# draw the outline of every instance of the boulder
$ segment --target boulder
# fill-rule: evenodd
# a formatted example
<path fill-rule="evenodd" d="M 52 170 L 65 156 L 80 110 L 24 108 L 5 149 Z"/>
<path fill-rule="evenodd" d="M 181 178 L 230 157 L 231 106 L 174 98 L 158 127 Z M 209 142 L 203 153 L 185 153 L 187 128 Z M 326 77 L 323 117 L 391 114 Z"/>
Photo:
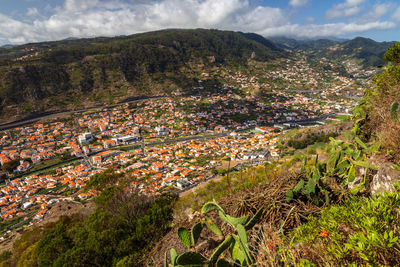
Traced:
<path fill-rule="evenodd" d="M 371 193 L 374 194 L 380 194 L 384 192 L 394 192 L 395 190 L 395 186 L 394 188 L 393 183 L 400 182 L 400 171 L 393 169 L 391 163 L 385 163 L 381 165 L 380 165 L 378 170 L 377 172 L 373 177 L 371 184 Z"/>

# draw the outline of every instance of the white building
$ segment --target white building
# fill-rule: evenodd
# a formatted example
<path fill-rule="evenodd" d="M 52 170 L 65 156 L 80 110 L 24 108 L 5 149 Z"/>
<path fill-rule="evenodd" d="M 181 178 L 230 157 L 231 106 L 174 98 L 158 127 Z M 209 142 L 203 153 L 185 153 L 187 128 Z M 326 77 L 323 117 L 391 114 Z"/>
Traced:
<path fill-rule="evenodd" d="M 85 145 L 90 143 L 90 142 L 94 140 L 94 135 L 90 133 L 84 133 L 78 136 L 78 141 L 81 145 Z"/>

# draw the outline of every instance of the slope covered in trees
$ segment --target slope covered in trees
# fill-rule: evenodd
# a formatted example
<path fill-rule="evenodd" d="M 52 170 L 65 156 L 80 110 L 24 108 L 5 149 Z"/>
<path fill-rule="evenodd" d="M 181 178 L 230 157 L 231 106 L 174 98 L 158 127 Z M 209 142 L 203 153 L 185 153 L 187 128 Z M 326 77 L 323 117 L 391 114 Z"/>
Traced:
<path fill-rule="evenodd" d="M 158 199 L 128 193 L 120 187 L 108 187 L 96 199 L 97 208 L 90 216 L 86 218 L 79 214 L 61 217 L 58 221 L 31 230 L 24 233 L 19 240 L 14 243 L 12 254 L 6 252 L 0 255 L 0 266 L 137 266 L 143 259 L 144 255 L 169 229 L 172 218 L 172 207 L 176 201 L 177 195 L 161 195 Z"/>
<path fill-rule="evenodd" d="M 293 50 L 301 50 L 310 52 L 315 58 L 325 57 L 333 61 L 335 60 L 342 61 L 345 59 L 356 59 L 365 67 L 374 67 L 383 65 L 384 63 L 382 59 L 384 54 L 390 46 L 394 45 L 394 42 L 377 42 L 368 38 L 359 37 L 349 40 L 340 41 L 327 39 L 309 40 L 297 40 L 283 37 L 281 38 L 273 38 L 272 40 L 277 43 L 278 46 L 284 49 Z"/>
<path fill-rule="evenodd" d="M 103 38 L 68 40 L 25 45 L 0 50 L 0 98 L 3 115 L 9 109 L 15 107 L 21 115 L 30 113 L 48 111 L 52 109 L 64 110 L 68 108 L 113 101 L 125 97 L 141 95 L 156 95 L 167 93 L 178 86 L 182 88 L 189 88 L 195 84 L 195 78 L 191 73 L 196 69 L 203 67 L 221 65 L 245 65 L 250 57 L 256 60 L 264 61 L 283 56 L 282 50 L 262 37 L 255 34 L 249 35 L 227 31 L 196 29 L 198 30 L 169 30 L 111 38 Z"/>
<path fill-rule="evenodd" d="M 394 185 L 391 193 L 373 192 L 373 185 L 379 172 L 395 170 L 400 175 L 397 165 L 399 142 L 393 143 L 390 137 L 399 131 L 398 97 L 400 52 L 400 43 L 396 43 L 384 56 L 390 62 L 385 71 L 376 77 L 374 83 L 354 112 L 355 125 L 353 131 L 339 136 L 315 150 L 299 151 L 295 154 L 270 163 L 232 173 L 222 179 L 208 184 L 176 202 L 176 196 L 164 195 L 157 199 L 127 193 L 126 188 L 111 186 L 119 176 L 109 171 L 92 177 L 87 186 L 105 190 L 96 200 L 97 210 L 87 218 L 77 216 L 61 219 L 40 229 L 24 233 L 21 239 L 15 243 L 12 253 L 6 252 L 0 255 L 1 263 L 5 266 L 146 266 L 142 259 L 155 242 L 168 232 L 173 212 L 178 216 L 184 216 L 189 207 L 200 211 L 193 217 L 203 231 L 193 228 L 189 231 L 198 233 L 190 237 L 188 230 L 180 229 L 180 238 L 189 248 L 179 244 L 175 229 L 171 233 L 176 236 L 175 240 L 167 233 L 165 249 L 156 248 L 155 257 L 148 257 L 147 263 L 151 266 L 161 266 L 166 251 L 167 262 L 176 263 L 186 255 L 184 266 L 194 266 L 195 252 L 213 259 L 208 260 L 202 256 L 199 266 L 208 261 L 212 263 L 222 256 L 226 261 L 223 266 L 281 266 L 325 266 L 333 264 L 352 265 L 397 266 L 400 262 L 397 256 L 400 250 L 399 213 L 400 205 L 399 186 Z M 255 215 L 257 225 L 251 235 L 250 230 L 254 225 L 250 215 Z M 215 203 L 202 205 L 214 198 L 219 198 L 220 206 Z M 225 239 L 239 246 L 222 246 Z M 287 149 L 283 138 L 277 146 Z M 387 169 L 382 168 L 382 161 L 390 163 Z M 194 225 L 187 220 L 185 227 Z"/>

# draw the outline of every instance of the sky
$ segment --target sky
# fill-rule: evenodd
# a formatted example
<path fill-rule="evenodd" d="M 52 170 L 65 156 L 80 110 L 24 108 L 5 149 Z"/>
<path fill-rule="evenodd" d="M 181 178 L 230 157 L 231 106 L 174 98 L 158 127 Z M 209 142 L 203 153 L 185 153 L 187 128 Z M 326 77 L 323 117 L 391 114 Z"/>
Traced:
<path fill-rule="evenodd" d="M 322 38 L 326 37 L 349 38 L 360 36 L 371 38 L 377 41 L 400 41 L 400 0 L 240 0 L 0 0 L 0 45 L 57 40 L 73 37 L 79 38 L 84 37 L 109 36 L 127 35 L 142 32 L 171 28 L 208 28 L 257 33 L 266 37 L 279 36 L 284 36 L 296 38 Z"/>

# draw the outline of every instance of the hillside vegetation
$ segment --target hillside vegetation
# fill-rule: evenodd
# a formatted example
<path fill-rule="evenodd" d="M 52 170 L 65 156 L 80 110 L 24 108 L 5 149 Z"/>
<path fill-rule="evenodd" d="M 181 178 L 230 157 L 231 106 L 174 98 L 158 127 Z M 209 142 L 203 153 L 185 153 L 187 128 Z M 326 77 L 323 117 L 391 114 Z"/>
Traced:
<path fill-rule="evenodd" d="M 359 61 L 364 67 L 381 66 L 384 64 L 383 57 L 388 48 L 394 44 L 394 42 L 377 42 L 368 38 L 358 37 L 351 40 L 339 41 L 326 39 L 312 40 L 297 40 L 286 38 L 274 38 L 273 40 L 282 48 L 292 50 L 301 50 L 309 52 L 317 58 L 324 57 L 328 58 L 331 61 L 343 61 L 346 59 L 354 59 Z"/>
<path fill-rule="evenodd" d="M 400 43 L 396 43 L 386 53 L 384 58 L 390 62 L 385 72 L 377 76 L 371 88 L 366 89 L 367 94 L 356 109 L 354 129 L 339 139 L 330 138 L 330 142 L 321 150 L 305 154 L 300 151 L 292 156 L 288 156 L 274 165 L 275 171 L 272 177 L 266 170 L 264 179 L 258 175 L 252 182 L 258 184 L 231 193 L 226 197 L 219 199 L 222 207 L 215 207 L 216 201 L 206 203 L 201 209 L 201 217 L 192 223 L 193 227 L 190 232 L 194 237 L 198 235 L 199 223 L 213 232 L 208 232 L 196 242 L 219 240 L 208 251 L 194 242 L 188 246 L 180 227 L 177 232 L 179 240 L 190 248 L 190 252 L 182 246 L 171 250 L 169 256 L 166 248 L 166 266 L 190 265 L 208 266 L 327 266 L 335 264 L 356 266 L 360 265 L 385 266 L 394 266 L 400 264 L 397 256 L 400 252 L 399 212 L 400 208 L 399 186 L 400 176 L 397 156 L 392 149 L 398 149 L 398 143 L 392 142 L 395 134 L 391 127 L 396 127 L 400 121 L 398 111 L 399 105 L 396 98 L 399 83 L 398 74 L 400 51 Z M 254 229 L 248 227 L 250 215 L 254 214 L 256 210 L 264 210 L 257 220 L 259 228 Z M 223 227 L 224 231 L 215 231 L 215 226 L 211 225 L 208 216 L 219 225 Z M 218 216 L 226 223 L 235 229 L 228 229 L 219 221 Z M 219 255 L 219 260 L 215 261 L 215 254 Z M 221 234 L 224 238 L 213 237 Z"/>
<path fill-rule="evenodd" d="M 400 138 L 399 134 L 400 127 L 398 113 L 398 104 L 400 100 L 400 44 L 398 43 L 391 47 L 385 55 L 385 59 L 391 62 L 385 69 L 385 72 L 375 77 L 372 86 L 366 90 L 364 97 L 355 110 L 356 119 L 355 132 L 360 135 L 366 140 L 373 138 L 377 138 L 381 141 L 388 156 L 396 160 L 400 160 Z"/>
<path fill-rule="evenodd" d="M 351 62 L 365 69 L 383 65 L 382 56 L 392 43 L 384 42 L 380 43 L 366 38 L 358 38 L 342 42 L 327 40 L 297 40 L 281 38 L 274 38 L 276 44 L 257 34 L 203 29 L 187 30 L 172 29 L 160 31 L 108 38 L 102 37 L 27 44 L 8 48 L 0 48 L 0 120 L 9 122 L 31 115 L 57 111 L 74 110 L 85 107 L 115 103 L 133 97 L 143 96 L 166 95 L 175 92 L 190 94 L 199 85 L 198 80 L 204 78 L 201 74 L 218 68 L 222 69 L 235 70 L 248 67 L 250 58 L 252 64 L 262 62 L 275 62 L 280 59 L 293 57 L 297 52 L 306 53 L 307 61 L 313 62 L 313 68 L 320 69 L 319 59 L 324 57 L 336 66 L 321 66 L 327 70 L 334 70 L 344 76 L 350 76 L 346 70 L 345 62 Z M 212 86 L 219 85 L 219 79 L 211 78 L 205 81 Z M 284 66 L 276 65 L 278 69 Z"/>
<path fill-rule="evenodd" d="M 197 72 L 211 66 L 228 65 L 246 65 L 249 58 L 256 60 L 265 61 L 283 56 L 282 50 L 264 38 L 255 34 L 245 34 L 229 31 L 207 30 L 171 30 L 132 35 L 127 37 L 82 39 L 24 45 L 0 51 L 0 95 L 2 114 L 6 116 L 12 107 L 21 115 L 52 110 L 61 110 L 103 103 L 111 103 L 131 96 L 148 95 L 161 95 L 183 87 L 190 94 L 190 88 L 197 84 Z"/>
<path fill-rule="evenodd" d="M 86 219 L 81 216 L 65 217 L 54 223 L 24 233 L 13 249 L 0 255 L 2 266 L 186 266 L 328 266 L 332 265 L 369 266 L 399 266 L 400 240 L 400 202 L 399 191 L 400 172 L 398 164 L 399 143 L 395 134 L 400 124 L 398 89 L 400 78 L 400 42 L 386 51 L 385 58 L 389 63 L 384 72 L 377 77 L 354 112 L 354 124 L 350 131 L 347 123 L 321 128 L 310 129 L 281 136 L 279 147 L 283 151 L 298 144 L 298 149 L 278 160 L 254 167 L 248 167 L 235 172 L 229 171 L 226 176 L 217 181 L 211 181 L 202 188 L 178 200 L 175 195 L 166 194 L 157 199 L 126 193 L 126 181 L 121 180 L 117 188 L 113 185 L 118 175 L 110 170 L 92 177 L 87 186 L 105 190 L 96 198 L 97 210 Z M 344 129 L 346 133 L 339 133 L 338 129 Z"/>

